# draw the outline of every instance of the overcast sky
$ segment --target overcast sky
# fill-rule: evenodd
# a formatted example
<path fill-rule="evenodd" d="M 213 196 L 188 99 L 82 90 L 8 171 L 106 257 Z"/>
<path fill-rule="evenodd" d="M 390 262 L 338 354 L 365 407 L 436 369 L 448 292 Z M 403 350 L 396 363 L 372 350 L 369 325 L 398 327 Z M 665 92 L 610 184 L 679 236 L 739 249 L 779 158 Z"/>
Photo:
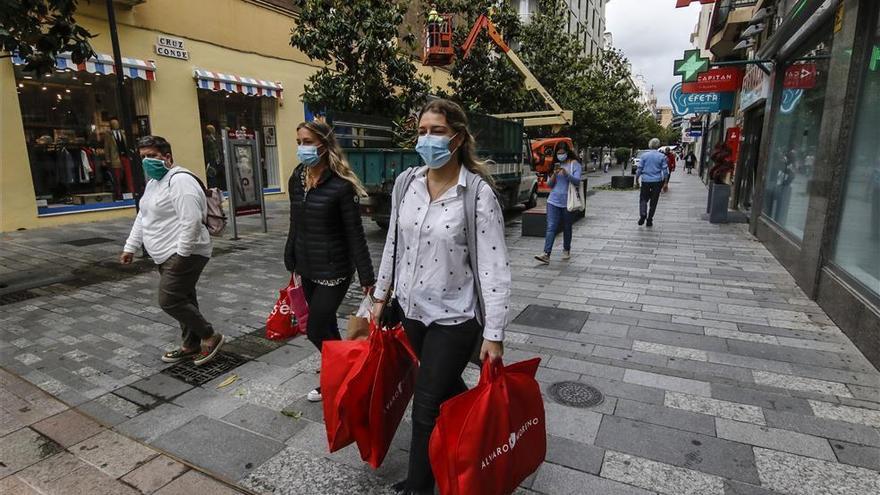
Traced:
<path fill-rule="evenodd" d="M 675 9 L 675 0 L 609 0 L 606 9 L 607 28 L 612 34 L 615 47 L 622 50 L 632 63 L 634 72 L 645 75 L 649 89 L 653 84 L 658 97 L 658 105 L 669 105 L 669 91 L 674 84 L 680 80 L 680 76 L 673 76 L 673 61 L 682 57 L 684 50 L 692 48 L 690 41 L 690 35 L 698 20 L 700 9 L 700 2 L 695 2 L 688 8 Z"/>

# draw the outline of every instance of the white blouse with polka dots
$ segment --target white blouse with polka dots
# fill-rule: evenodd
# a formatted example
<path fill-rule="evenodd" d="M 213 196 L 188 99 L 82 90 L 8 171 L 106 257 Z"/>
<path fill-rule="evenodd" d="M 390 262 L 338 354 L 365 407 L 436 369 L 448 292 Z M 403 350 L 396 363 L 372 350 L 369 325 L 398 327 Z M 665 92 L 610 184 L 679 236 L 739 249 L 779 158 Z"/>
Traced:
<path fill-rule="evenodd" d="M 457 184 L 432 203 L 427 188 L 427 167 L 422 167 L 416 175 L 400 204 L 398 250 L 395 293 L 406 317 L 426 324 L 456 325 L 475 317 L 478 301 L 469 259 L 463 203 L 466 174 L 463 167 Z M 480 282 L 485 306 L 484 339 L 502 342 L 504 329 L 507 325 L 511 283 L 509 260 L 504 235 L 503 212 L 489 185 L 484 183 L 478 195 L 476 212 L 478 233 L 477 251 Z M 377 299 L 384 299 L 390 287 L 397 212 L 393 207 L 391 221 L 375 290 Z"/>

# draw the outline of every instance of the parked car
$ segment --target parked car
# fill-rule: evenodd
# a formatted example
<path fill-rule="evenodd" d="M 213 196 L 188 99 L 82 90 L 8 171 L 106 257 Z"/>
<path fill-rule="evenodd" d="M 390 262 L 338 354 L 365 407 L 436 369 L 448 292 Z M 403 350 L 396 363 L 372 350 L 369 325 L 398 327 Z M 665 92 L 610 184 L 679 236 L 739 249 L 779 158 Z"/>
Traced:
<path fill-rule="evenodd" d="M 631 174 L 634 175 L 636 174 L 636 171 L 641 161 L 641 157 L 646 153 L 652 150 L 648 149 L 644 149 L 642 150 L 638 150 L 633 156 L 630 161 L 631 165 Z"/>

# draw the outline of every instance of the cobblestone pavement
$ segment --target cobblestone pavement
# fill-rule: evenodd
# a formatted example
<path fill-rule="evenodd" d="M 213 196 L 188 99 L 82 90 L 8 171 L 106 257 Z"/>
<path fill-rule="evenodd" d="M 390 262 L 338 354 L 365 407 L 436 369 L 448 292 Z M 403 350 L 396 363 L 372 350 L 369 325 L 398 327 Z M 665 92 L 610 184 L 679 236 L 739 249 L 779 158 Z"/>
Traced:
<path fill-rule="evenodd" d="M 575 225 L 572 261 L 540 266 L 532 257 L 541 250 L 542 239 L 520 236 L 521 221 L 513 214 L 507 224 L 514 285 L 506 361 L 542 356 L 538 379 L 546 393 L 548 461 L 522 485 L 521 493 L 564 494 L 847 495 L 880 493 L 880 375 L 742 224 L 711 225 L 701 219 L 706 191 L 696 177 L 676 173 L 652 229 L 637 226 L 636 191 L 600 191 L 589 197 L 587 218 Z M 120 434 L 254 492 L 287 494 L 388 493 L 387 485 L 404 477 L 410 426 L 405 420 L 383 467 L 373 472 L 351 447 L 328 455 L 320 406 L 306 402 L 304 395 L 318 383 L 319 357 L 304 338 L 276 344 L 260 338 L 265 318 L 286 279 L 281 258 L 285 232 L 286 204 L 271 205 L 269 234 L 262 234 L 250 218 L 243 223 L 241 241 L 219 241 L 199 289 L 202 307 L 215 326 L 234 340 L 227 350 L 245 361 L 197 386 L 188 370 L 175 374 L 157 358 L 179 336 L 170 319 L 155 307 L 157 276 L 146 264 L 123 274 L 112 263 L 129 225 L 124 221 L 7 234 L 0 240 L 0 279 L 28 269 L 30 276 L 9 286 L 44 285 L 27 293 L 13 292 L 0 304 L 0 366 Z M 599 404 L 584 408 L 571 407 L 550 396 L 556 382 L 589 384 L 605 395 Z M 376 258 L 385 236 L 373 224 L 367 226 L 370 249 Z M 352 295 L 340 313 L 347 314 L 359 301 Z M 474 384 L 479 371 L 469 367 L 465 378 Z M 44 280 L 48 266 L 59 281 Z M 568 399 L 586 398 L 581 390 Z"/>
<path fill-rule="evenodd" d="M 240 492 L 151 448 L 104 427 L 52 397 L 43 390 L 0 369 L 0 476 L 0 492 L 6 495 L 89 494 L 135 495 L 140 494 L 172 495 L 210 492 L 214 495 L 236 495 Z"/>

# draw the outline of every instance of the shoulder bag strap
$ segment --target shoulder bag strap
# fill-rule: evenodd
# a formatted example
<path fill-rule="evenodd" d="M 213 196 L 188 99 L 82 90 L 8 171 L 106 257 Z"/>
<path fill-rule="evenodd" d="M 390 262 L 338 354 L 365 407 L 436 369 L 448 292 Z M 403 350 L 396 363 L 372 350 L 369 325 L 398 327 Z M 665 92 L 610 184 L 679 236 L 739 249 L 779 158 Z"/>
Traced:
<path fill-rule="evenodd" d="M 389 295 L 386 299 L 390 301 L 393 296 L 393 292 L 395 288 L 396 281 L 397 249 L 399 234 L 399 227 L 400 205 L 403 199 L 404 195 L 408 190 L 415 177 L 415 168 L 410 168 L 403 173 L 407 174 L 401 183 L 402 185 L 399 190 L 395 187 L 392 200 L 394 201 L 396 215 L 394 224 L 395 228 L 393 247 L 392 270 Z"/>
<path fill-rule="evenodd" d="M 482 178 L 477 174 L 470 173 L 463 200 L 465 218 L 467 231 L 466 235 L 468 247 L 468 258 L 474 280 L 474 285 L 478 303 L 476 318 L 482 325 L 485 320 L 485 305 L 481 288 L 479 272 L 477 244 L 478 243 L 477 226 L 477 210 L 478 196 L 484 182 Z"/>

